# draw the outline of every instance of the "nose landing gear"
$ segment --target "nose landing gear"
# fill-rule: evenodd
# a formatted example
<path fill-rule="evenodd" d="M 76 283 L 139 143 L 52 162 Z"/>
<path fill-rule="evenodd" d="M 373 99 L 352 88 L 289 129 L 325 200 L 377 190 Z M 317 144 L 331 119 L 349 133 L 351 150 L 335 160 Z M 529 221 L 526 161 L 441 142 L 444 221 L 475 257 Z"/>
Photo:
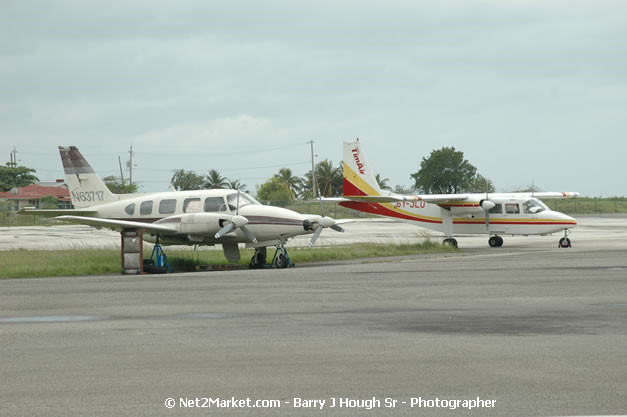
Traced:
<path fill-rule="evenodd" d="M 291 261 L 288 254 L 287 250 L 284 245 L 285 245 L 285 241 L 281 241 L 281 242 L 277 247 L 275 251 L 271 265 L 275 266 L 280 269 L 282 269 L 295 266 Z"/>
<path fill-rule="evenodd" d="M 571 240 L 567 237 L 570 233 L 568 229 L 567 229 L 563 232 L 565 232 L 565 236 L 560 239 L 558 244 L 558 248 L 568 248 L 572 247 L 571 242 Z"/>

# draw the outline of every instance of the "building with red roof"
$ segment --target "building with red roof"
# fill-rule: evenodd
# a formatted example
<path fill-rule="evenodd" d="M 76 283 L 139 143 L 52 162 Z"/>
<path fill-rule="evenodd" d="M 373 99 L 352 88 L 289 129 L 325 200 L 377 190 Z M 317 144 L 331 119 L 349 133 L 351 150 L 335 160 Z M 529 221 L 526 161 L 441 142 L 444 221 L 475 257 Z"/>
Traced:
<path fill-rule="evenodd" d="M 43 197 L 48 196 L 52 196 L 58 199 L 62 204 L 61 208 L 71 208 L 71 199 L 67 185 L 60 179 L 55 183 L 48 183 L 32 184 L 24 187 L 14 188 L 6 192 L 0 192 L 0 201 L 8 201 L 13 203 L 12 209 L 18 211 L 26 207 L 31 207 L 40 208 L 40 202 Z"/>

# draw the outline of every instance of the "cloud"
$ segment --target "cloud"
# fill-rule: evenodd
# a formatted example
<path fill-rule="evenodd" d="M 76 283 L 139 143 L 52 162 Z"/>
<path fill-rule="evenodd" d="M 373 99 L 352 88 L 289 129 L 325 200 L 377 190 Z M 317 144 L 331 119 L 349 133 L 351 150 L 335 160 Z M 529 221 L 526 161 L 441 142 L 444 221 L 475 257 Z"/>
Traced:
<path fill-rule="evenodd" d="M 133 138 L 132 142 L 136 144 L 170 149 L 174 153 L 178 152 L 187 153 L 197 150 L 216 152 L 228 150 L 252 148 L 256 149 L 261 148 L 260 144 L 272 146 L 280 143 L 284 132 L 272 120 L 254 117 L 244 114 L 233 118 L 223 118 L 213 119 L 202 122 L 186 123 L 173 125 L 166 128 L 148 132 Z"/>
<path fill-rule="evenodd" d="M 623 52 L 627 31 L 623 19 L 627 6 L 623 1 L 530 1 L 464 0 L 443 2 L 394 0 L 376 4 L 342 0 L 308 3 L 285 1 L 119 1 L 100 3 L 75 1 L 5 2 L 0 17 L 0 135 L 34 148 L 51 141 L 97 143 L 126 148 L 130 142 L 167 147 L 174 142 L 179 150 L 242 144 L 242 153 L 253 143 L 290 144 L 315 139 L 321 156 L 334 160 L 339 159 L 341 140 L 361 136 L 377 154 L 395 156 L 384 159 L 379 170 L 393 183 L 406 183 L 421 157 L 437 147 L 454 145 L 475 159 L 497 183 L 522 183 L 506 172 L 525 170 L 525 162 L 512 166 L 511 149 L 521 161 L 535 160 L 535 165 L 564 170 L 551 159 L 566 148 L 571 165 L 587 163 L 592 152 L 611 177 L 625 176 L 614 159 L 627 146 L 617 140 L 626 130 L 623 114 L 627 111 L 627 56 Z M 600 181 L 575 172 L 567 181 L 596 190 Z M 615 153 L 596 151 L 611 146 Z"/>

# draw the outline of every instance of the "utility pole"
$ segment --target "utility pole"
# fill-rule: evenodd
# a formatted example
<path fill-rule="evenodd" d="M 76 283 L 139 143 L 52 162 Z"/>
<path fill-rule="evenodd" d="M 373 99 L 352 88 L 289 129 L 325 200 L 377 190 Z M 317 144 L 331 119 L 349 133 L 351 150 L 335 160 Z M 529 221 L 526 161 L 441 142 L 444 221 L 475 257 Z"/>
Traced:
<path fill-rule="evenodd" d="M 129 152 L 130 156 L 129 167 L 129 183 L 132 184 L 133 182 L 132 172 L 133 166 L 133 154 L 132 145 L 130 145 L 130 149 Z"/>
<path fill-rule="evenodd" d="M 12 152 L 10 154 L 10 166 L 14 168 L 17 167 L 17 161 L 16 148 L 14 145 L 14 148 Z"/>
<path fill-rule="evenodd" d="M 121 181 L 123 186 L 125 185 L 124 182 L 123 172 L 121 163 L 121 159 L 119 155 L 118 157 L 119 165 L 121 177 Z"/>
<path fill-rule="evenodd" d="M 316 197 L 316 188 L 317 190 L 316 183 L 315 169 L 314 162 L 314 150 L 313 145 L 314 141 L 312 140 L 307 143 L 310 143 L 311 147 L 311 158 L 312 170 L 311 168 L 312 184 L 313 194 L 314 200 Z"/>

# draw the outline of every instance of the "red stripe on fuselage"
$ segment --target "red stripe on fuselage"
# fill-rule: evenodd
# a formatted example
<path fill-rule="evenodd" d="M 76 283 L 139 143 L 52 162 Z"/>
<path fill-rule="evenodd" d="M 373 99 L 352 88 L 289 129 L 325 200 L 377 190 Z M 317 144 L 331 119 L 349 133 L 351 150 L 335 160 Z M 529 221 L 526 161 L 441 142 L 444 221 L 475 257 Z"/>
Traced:
<path fill-rule="evenodd" d="M 368 203 L 349 201 L 351 202 L 344 202 L 338 203 L 342 206 L 355 210 L 370 213 L 383 216 L 390 217 L 399 218 L 414 221 L 430 223 L 441 223 L 441 220 L 433 220 L 417 217 L 406 215 L 402 213 L 396 212 L 385 207 L 378 203 Z"/>

